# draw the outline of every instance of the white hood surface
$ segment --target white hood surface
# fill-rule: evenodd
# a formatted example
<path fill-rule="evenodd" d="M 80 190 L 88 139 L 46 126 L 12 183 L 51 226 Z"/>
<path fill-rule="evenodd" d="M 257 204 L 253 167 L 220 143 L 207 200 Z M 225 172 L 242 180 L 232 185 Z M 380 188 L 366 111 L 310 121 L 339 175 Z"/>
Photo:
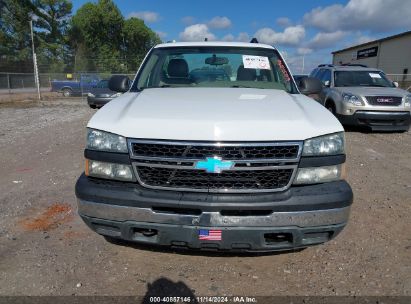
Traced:
<path fill-rule="evenodd" d="M 129 92 L 115 99 L 106 105 L 95 114 L 89 122 L 88 127 L 121 135 L 130 138 L 206 141 L 281 141 L 302 140 L 326 134 L 343 131 L 343 128 L 336 118 L 317 102 L 303 95 L 290 93 L 280 90 L 237 88 L 152 88 L 144 90 L 140 93 Z"/>

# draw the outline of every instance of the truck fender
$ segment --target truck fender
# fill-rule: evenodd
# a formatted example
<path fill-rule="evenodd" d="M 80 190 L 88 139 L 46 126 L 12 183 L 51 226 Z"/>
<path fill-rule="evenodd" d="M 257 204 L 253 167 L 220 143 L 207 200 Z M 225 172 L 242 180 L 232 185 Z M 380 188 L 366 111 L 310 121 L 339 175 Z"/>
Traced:
<path fill-rule="evenodd" d="M 63 91 L 64 89 L 68 89 L 72 91 L 73 90 L 72 87 L 68 86 L 64 86 L 60 88 L 60 91 Z"/>

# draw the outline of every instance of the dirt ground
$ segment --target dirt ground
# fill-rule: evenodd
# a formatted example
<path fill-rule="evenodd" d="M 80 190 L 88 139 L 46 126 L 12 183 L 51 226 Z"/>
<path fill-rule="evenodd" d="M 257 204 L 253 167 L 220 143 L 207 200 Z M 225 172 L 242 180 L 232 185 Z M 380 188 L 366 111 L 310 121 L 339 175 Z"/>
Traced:
<path fill-rule="evenodd" d="M 185 290 L 198 296 L 209 295 L 246 295 L 251 296 L 274 295 L 411 295 L 411 133 L 364 133 L 357 130 L 347 132 L 347 151 L 348 179 L 353 189 L 355 197 L 349 225 L 334 241 L 296 253 L 253 255 L 225 255 L 209 253 L 176 252 L 129 245 L 115 245 L 89 230 L 77 215 L 74 183 L 83 170 L 83 153 L 86 123 L 95 111 L 88 108 L 84 100 L 72 99 L 35 104 L 2 105 L 0 111 L 0 295 L 143 295 L 149 290 Z"/>

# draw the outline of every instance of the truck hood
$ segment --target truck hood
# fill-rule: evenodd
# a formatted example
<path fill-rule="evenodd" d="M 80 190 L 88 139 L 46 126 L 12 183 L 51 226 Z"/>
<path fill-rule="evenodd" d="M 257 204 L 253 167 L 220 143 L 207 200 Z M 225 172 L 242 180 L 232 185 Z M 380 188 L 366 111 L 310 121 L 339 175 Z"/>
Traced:
<path fill-rule="evenodd" d="M 402 97 L 410 93 L 402 89 L 389 87 L 337 87 L 338 91 L 342 93 L 350 93 L 359 96 L 397 96 Z"/>
<path fill-rule="evenodd" d="M 279 90 L 236 88 L 150 88 L 139 93 L 129 92 L 115 99 L 97 112 L 89 122 L 88 127 L 121 135 L 130 138 L 217 141 L 262 141 L 301 140 L 344 130 L 338 120 L 322 106 L 313 100 L 301 94 L 289 94 L 285 91 Z"/>

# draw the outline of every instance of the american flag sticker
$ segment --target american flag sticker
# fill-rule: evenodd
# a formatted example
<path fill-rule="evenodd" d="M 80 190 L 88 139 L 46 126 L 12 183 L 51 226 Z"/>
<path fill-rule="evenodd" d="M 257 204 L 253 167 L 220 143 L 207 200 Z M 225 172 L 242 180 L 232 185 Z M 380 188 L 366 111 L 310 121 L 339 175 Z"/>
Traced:
<path fill-rule="evenodd" d="M 222 231 L 220 230 L 214 230 L 200 229 L 199 232 L 199 240 L 219 241 L 223 240 L 222 239 Z"/>

